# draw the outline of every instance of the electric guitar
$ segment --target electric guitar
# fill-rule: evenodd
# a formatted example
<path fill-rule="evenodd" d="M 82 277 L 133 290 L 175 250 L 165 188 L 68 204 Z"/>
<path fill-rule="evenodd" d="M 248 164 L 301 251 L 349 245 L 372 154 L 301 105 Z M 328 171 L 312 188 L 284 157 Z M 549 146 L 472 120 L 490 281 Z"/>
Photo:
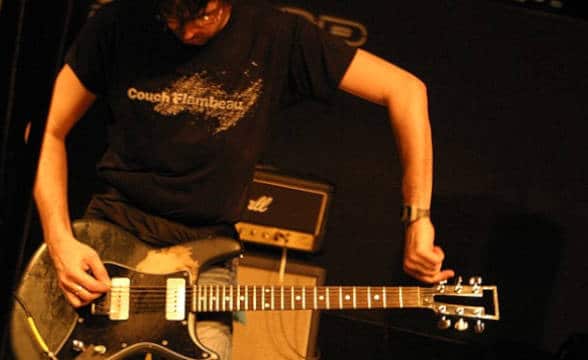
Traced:
<path fill-rule="evenodd" d="M 247 311 L 384 309 L 403 308 L 425 308 L 441 315 L 440 326 L 450 327 L 452 318 L 457 318 L 453 326 L 458 330 L 468 329 L 467 319 L 473 319 L 475 331 L 480 332 L 484 330 L 484 320 L 499 320 L 497 286 L 482 286 L 480 278 L 472 278 L 469 284 L 449 285 L 445 283 L 430 287 L 346 286 L 320 286 L 316 287 L 284 286 L 236 286 L 197 285 L 198 270 L 209 264 L 241 255 L 241 245 L 238 240 L 226 237 L 208 238 L 164 248 L 150 247 L 119 227 L 98 220 L 78 220 L 72 225 L 76 238 L 94 248 L 100 255 L 111 277 L 112 285 L 110 292 L 85 307 L 75 309 L 69 305 L 58 286 L 56 274 L 45 245 L 40 247 L 29 262 L 16 292 L 11 318 L 11 345 L 18 360 L 65 359 L 121 359 L 134 354 L 149 352 L 174 360 L 202 360 L 219 359 L 218 355 L 201 344 L 195 334 L 195 323 L 199 312 Z M 459 303 L 462 299 L 491 300 L 484 306 Z"/>

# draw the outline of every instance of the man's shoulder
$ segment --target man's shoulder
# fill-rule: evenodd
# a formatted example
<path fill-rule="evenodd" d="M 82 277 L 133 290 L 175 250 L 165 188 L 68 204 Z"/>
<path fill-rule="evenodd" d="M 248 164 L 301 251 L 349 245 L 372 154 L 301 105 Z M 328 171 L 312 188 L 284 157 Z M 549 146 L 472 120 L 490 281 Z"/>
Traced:
<path fill-rule="evenodd" d="M 235 11 L 240 17 L 244 17 L 249 19 L 259 27 L 267 31 L 282 31 L 286 29 L 296 21 L 296 16 L 283 10 L 279 4 L 265 0 L 240 0 L 234 2 Z"/>
<path fill-rule="evenodd" d="M 90 17 L 97 17 L 107 19 L 126 18 L 135 18 L 141 15 L 151 15 L 155 16 L 157 7 L 157 0 L 101 0 L 95 2 L 95 4 L 91 6 Z"/>

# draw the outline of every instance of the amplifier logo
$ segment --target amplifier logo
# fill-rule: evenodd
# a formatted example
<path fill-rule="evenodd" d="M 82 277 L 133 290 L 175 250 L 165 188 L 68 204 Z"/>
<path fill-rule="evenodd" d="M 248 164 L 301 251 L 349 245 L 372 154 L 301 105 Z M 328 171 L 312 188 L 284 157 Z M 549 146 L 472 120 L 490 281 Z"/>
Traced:
<path fill-rule="evenodd" d="M 304 9 L 296 7 L 283 5 L 279 7 L 281 10 L 299 15 L 307 19 L 331 34 L 343 38 L 350 46 L 359 47 L 365 44 L 367 40 L 368 32 L 366 26 L 358 22 L 348 19 L 322 14 L 316 16 L 310 12 Z M 113 1 L 114 0 L 92 0 L 89 9 L 88 16 L 90 17 L 94 15 L 99 8 Z"/>
<path fill-rule="evenodd" d="M 351 20 L 333 16 L 322 14 L 316 16 L 304 9 L 296 7 L 286 6 L 281 6 L 280 10 L 299 15 L 305 18 L 331 34 L 342 38 L 346 41 L 348 45 L 355 47 L 359 47 L 363 45 L 367 42 L 368 32 L 366 26 L 358 22 Z"/>
<path fill-rule="evenodd" d="M 247 209 L 253 212 L 264 213 L 268 211 L 269 207 L 273 201 L 273 198 L 268 196 L 263 196 L 256 200 L 249 200 L 249 203 Z"/>

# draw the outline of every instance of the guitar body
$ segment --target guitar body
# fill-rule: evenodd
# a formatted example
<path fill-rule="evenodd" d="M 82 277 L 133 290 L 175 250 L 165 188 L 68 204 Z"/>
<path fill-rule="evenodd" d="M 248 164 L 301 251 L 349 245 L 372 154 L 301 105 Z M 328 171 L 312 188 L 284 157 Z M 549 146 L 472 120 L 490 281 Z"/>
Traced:
<path fill-rule="evenodd" d="M 154 311 L 132 312 L 127 320 L 110 320 L 108 315 L 94 316 L 89 306 L 77 310 L 69 305 L 58 286 L 56 274 L 46 246 L 42 245 L 33 256 L 25 270 L 16 293 L 20 301 L 14 303 L 11 320 L 11 343 L 16 359 L 37 360 L 47 359 L 27 321 L 27 313 L 33 318 L 41 336 L 50 350 L 60 359 L 75 359 L 81 353 L 73 350 L 72 340 L 82 341 L 86 346 L 103 345 L 107 350 L 96 359 L 120 359 L 136 353 L 150 352 L 160 354 L 168 359 L 216 359 L 216 354 L 202 346 L 196 337 L 194 328 L 196 319 L 194 313 L 187 311 L 187 321 L 166 321 L 164 311 Z M 152 247 L 138 240 L 131 234 L 112 224 L 97 220 L 77 220 L 72 226 L 77 239 L 91 246 L 98 252 L 105 263 L 111 277 L 129 278 L 133 287 L 164 286 L 168 277 L 186 278 L 186 288 L 196 283 L 200 269 L 210 264 L 240 255 L 241 249 L 239 241 L 228 237 L 207 238 L 164 248 Z"/>

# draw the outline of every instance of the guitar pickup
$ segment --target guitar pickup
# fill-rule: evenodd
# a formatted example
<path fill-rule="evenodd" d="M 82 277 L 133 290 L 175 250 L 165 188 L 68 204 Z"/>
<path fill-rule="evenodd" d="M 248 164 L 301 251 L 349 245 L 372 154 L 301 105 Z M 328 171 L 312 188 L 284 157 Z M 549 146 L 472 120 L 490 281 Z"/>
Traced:
<path fill-rule="evenodd" d="M 186 315 L 186 282 L 184 278 L 168 278 L 166 282 L 166 287 L 165 312 L 166 320 L 175 321 L 180 321 L 185 319 Z"/>
<path fill-rule="evenodd" d="M 108 315 L 110 320 L 116 320 L 120 321 L 129 319 L 130 297 L 130 278 L 114 277 L 111 281 L 110 300 L 108 306 Z"/>

